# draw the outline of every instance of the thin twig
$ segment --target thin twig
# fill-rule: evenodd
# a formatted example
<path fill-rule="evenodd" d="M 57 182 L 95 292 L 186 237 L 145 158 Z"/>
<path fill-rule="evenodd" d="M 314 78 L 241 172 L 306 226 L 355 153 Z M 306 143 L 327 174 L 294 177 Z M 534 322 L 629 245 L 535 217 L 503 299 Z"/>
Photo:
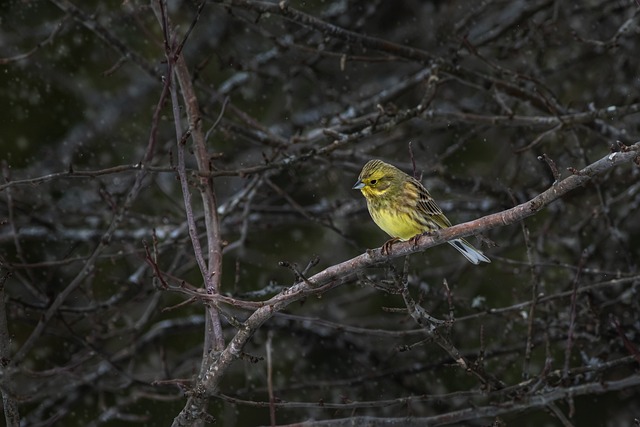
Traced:
<path fill-rule="evenodd" d="M 575 274 L 572 285 L 572 289 L 570 305 L 570 312 L 569 327 L 567 333 L 567 338 L 565 350 L 565 356 L 563 374 L 563 381 L 569 381 L 568 374 L 570 365 L 576 322 L 576 308 L 580 274 L 582 266 L 584 266 L 587 258 L 587 250 L 583 251 L 578 264 L 578 268 Z"/>
<path fill-rule="evenodd" d="M 276 425 L 275 406 L 275 399 L 273 387 L 273 378 L 272 355 L 272 338 L 273 334 L 270 330 L 267 336 L 266 347 L 267 369 L 267 383 L 269 398 L 269 407 L 270 421 L 272 427 Z"/>

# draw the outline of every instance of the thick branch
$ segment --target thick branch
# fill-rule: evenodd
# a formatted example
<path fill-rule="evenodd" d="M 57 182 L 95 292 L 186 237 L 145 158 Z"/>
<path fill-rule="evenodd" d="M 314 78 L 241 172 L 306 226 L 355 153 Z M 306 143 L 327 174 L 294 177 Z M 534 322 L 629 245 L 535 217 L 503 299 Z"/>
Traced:
<path fill-rule="evenodd" d="M 203 414 L 208 395 L 217 393 L 221 379 L 233 361 L 240 356 L 244 347 L 255 332 L 277 312 L 283 309 L 293 302 L 314 293 L 323 293 L 353 279 L 358 271 L 389 260 L 424 250 L 452 239 L 467 236 L 498 227 L 513 224 L 535 214 L 554 201 L 589 181 L 594 177 L 622 164 L 637 161 L 640 151 L 640 142 L 630 147 L 625 147 L 624 151 L 610 154 L 568 177 L 534 198 L 511 209 L 442 230 L 433 235 L 423 236 L 417 243 L 405 242 L 394 245 L 390 255 L 383 255 L 380 248 L 361 255 L 339 264 L 329 267 L 306 280 L 286 289 L 266 302 L 251 315 L 217 359 L 213 360 L 206 373 L 199 378 L 193 394 L 188 400 L 185 407 L 174 421 L 173 426 L 188 425 Z"/>

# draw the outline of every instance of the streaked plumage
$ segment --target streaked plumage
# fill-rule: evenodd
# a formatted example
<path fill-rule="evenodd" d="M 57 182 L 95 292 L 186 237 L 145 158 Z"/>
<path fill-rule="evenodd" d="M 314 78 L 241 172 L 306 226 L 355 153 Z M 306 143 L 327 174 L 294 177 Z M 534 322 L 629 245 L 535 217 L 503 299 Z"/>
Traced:
<path fill-rule="evenodd" d="M 451 224 L 424 186 L 417 180 L 391 165 L 379 160 L 371 160 L 363 168 L 356 183 L 352 188 L 360 190 L 366 199 L 369 212 L 375 223 L 393 238 L 383 246 L 383 250 L 388 251 L 392 243 L 397 240 L 405 241 L 424 233 L 450 227 Z M 464 239 L 456 239 L 448 242 L 474 264 L 482 262 L 491 262 L 488 258 Z"/>

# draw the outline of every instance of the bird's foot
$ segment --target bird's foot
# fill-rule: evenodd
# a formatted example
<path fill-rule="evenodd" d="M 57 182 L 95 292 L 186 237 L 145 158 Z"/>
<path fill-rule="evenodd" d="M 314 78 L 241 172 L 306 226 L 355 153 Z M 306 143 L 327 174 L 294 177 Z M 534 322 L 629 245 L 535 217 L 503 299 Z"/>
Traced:
<path fill-rule="evenodd" d="M 382 254 L 385 255 L 389 255 L 390 253 L 391 246 L 396 242 L 400 240 L 399 238 L 392 238 L 383 244 L 381 251 Z"/>

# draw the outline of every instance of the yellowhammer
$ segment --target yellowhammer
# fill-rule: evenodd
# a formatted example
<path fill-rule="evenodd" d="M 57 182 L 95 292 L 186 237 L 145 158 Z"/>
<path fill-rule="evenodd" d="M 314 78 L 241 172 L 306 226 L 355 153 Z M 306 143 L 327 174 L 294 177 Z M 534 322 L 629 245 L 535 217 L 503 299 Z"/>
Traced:
<path fill-rule="evenodd" d="M 393 238 L 384 244 L 382 250 L 387 253 L 394 242 L 400 240 L 405 241 L 424 233 L 450 227 L 451 224 L 424 186 L 416 179 L 410 176 L 393 166 L 379 160 L 371 160 L 363 168 L 356 183 L 352 188 L 360 190 L 366 199 L 369 212 L 375 223 Z M 448 242 L 472 263 L 491 262 L 488 258 L 464 239 L 456 239 Z"/>

